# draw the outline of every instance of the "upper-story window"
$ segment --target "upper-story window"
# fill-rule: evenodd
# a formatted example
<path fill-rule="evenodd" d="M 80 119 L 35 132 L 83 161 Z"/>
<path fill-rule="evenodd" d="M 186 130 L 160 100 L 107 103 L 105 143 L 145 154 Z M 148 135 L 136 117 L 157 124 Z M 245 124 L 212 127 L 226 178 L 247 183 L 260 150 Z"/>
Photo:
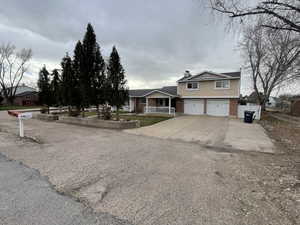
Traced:
<path fill-rule="evenodd" d="M 187 85 L 187 89 L 199 89 L 199 83 L 197 82 L 188 82 Z"/>
<path fill-rule="evenodd" d="M 218 80 L 220 81 L 216 81 L 215 84 L 215 88 L 218 89 L 229 89 L 230 87 L 230 81 L 228 80 Z"/>

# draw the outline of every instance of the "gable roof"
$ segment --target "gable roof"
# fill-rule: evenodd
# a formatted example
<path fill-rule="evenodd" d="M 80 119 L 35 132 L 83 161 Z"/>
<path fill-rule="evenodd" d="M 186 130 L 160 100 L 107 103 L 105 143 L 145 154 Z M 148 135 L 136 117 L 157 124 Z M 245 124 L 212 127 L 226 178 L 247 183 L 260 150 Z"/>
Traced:
<path fill-rule="evenodd" d="M 217 73 L 211 71 L 204 71 L 198 74 L 194 75 L 192 75 L 187 77 L 183 77 L 176 82 L 180 82 L 195 81 L 202 81 L 213 80 L 230 79 L 240 79 L 241 73 L 240 71 L 238 72 Z"/>
<path fill-rule="evenodd" d="M 25 91 L 27 92 L 23 92 L 15 95 L 17 97 L 21 97 L 31 95 L 35 95 L 38 93 L 35 91 Z"/>
<path fill-rule="evenodd" d="M 36 88 L 35 90 L 34 88 L 24 85 L 25 84 L 18 86 L 16 90 L 16 93 L 14 94 L 19 95 L 23 93 L 30 92 L 36 92 Z M 9 92 L 11 89 L 14 91 L 16 87 L 11 87 L 13 88 L 7 88 Z M 2 90 L 0 90 L 0 93 L 2 93 Z"/>
<path fill-rule="evenodd" d="M 158 92 L 166 94 L 172 96 L 177 96 L 177 86 L 165 86 L 165 87 L 154 89 L 141 89 L 129 90 L 129 96 L 132 97 L 144 97 L 152 93 L 157 91 Z"/>

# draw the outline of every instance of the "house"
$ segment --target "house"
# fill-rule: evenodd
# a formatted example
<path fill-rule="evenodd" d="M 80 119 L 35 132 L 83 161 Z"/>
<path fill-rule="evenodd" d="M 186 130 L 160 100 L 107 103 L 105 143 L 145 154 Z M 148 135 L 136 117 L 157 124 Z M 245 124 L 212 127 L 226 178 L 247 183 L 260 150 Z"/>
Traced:
<path fill-rule="evenodd" d="M 265 103 L 266 107 L 274 108 L 277 107 L 277 103 L 279 102 L 279 99 L 275 97 L 270 96 L 266 104 Z"/>
<path fill-rule="evenodd" d="M 23 85 L 18 86 L 16 92 L 14 102 L 13 104 L 15 105 L 24 106 L 30 106 L 37 105 L 38 103 L 38 92 L 33 88 L 25 85 L 25 84 L 21 84 Z M 2 103 L 3 104 L 8 104 L 7 98 L 6 100 L 5 97 Z M 15 87 L 11 88 L 14 92 Z M 1 93 L 3 97 L 5 96 L 3 95 L 5 94 Z"/>
<path fill-rule="evenodd" d="M 300 97 L 295 96 L 291 101 L 290 111 L 291 115 L 296 116 L 300 116 Z"/>
<path fill-rule="evenodd" d="M 177 86 L 167 86 L 156 89 L 138 89 L 129 91 L 129 101 L 130 111 L 138 113 L 167 113 L 172 114 L 177 113 L 181 113 L 193 115 L 202 115 L 204 114 L 216 116 L 237 116 L 238 104 L 240 93 L 240 82 L 241 72 L 221 73 L 217 73 L 209 71 L 205 71 L 191 76 L 190 71 L 186 71 L 183 77 L 177 81 Z"/>

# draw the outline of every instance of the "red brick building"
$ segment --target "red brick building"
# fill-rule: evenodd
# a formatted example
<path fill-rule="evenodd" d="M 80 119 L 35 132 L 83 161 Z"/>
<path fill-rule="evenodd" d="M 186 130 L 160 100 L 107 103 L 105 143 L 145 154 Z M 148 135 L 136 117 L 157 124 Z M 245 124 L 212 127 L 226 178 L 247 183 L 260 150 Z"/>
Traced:
<path fill-rule="evenodd" d="M 15 97 L 13 105 L 23 106 L 31 106 L 38 105 L 38 93 L 36 90 L 36 89 L 29 87 L 23 84 L 17 88 Z M 5 97 L 2 103 L 3 105 L 8 104 L 7 98 L 6 100 Z M 2 96 L 4 97 L 3 93 Z"/>

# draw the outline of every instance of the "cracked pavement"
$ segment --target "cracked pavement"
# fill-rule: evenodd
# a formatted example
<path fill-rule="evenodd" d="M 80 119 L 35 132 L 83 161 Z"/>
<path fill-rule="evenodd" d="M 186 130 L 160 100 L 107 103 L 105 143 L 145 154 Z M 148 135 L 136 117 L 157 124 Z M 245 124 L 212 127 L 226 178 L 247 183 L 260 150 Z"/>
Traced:
<path fill-rule="evenodd" d="M 265 167 L 262 165 L 257 175 L 257 165 L 248 166 L 260 155 L 268 157 L 268 153 L 243 153 L 215 151 L 195 143 L 189 143 L 176 140 L 165 140 L 152 137 L 140 136 L 118 131 L 81 127 L 70 125 L 33 120 L 25 121 L 25 134 L 38 139 L 39 143 L 26 139 L 19 139 L 16 135 L 16 120 L 0 112 L 0 151 L 8 157 L 20 161 L 29 167 L 37 169 L 42 175 L 48 177 L 56 190 L 76 198 L 99 213 L 106 213 L 134 224 L 144 225 L 157 224 L 188 225 L 209 224 L 216 225 L 220 224 L 237 225 L 247 224 L 256 225 L 266 224 L 279 225 L 295 224 L 284 211 L 283 211 L 268 198 L 260 182 L 260 173 L 264 174 Z"/>

